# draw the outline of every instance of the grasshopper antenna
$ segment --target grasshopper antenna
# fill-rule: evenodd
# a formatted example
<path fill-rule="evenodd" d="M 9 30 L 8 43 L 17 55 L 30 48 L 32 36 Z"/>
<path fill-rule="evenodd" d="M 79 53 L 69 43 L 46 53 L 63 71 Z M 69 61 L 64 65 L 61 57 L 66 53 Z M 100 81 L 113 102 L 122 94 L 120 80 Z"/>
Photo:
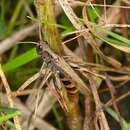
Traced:
<path fill-rule="evenodd" d="M 15 44 L 25 44 L 23 43 L 28 44 L 34 44 L 39 45 L 39 43 L 37 42 L 25 41 L 27 42 L 18 42 Z"/>
<path fill-rule="evenodd" d="M 43 41 L 42 38 L 42 33 L 41 28 L 41 24 L 39 22 L 39 38 L 40 42 Z"/>

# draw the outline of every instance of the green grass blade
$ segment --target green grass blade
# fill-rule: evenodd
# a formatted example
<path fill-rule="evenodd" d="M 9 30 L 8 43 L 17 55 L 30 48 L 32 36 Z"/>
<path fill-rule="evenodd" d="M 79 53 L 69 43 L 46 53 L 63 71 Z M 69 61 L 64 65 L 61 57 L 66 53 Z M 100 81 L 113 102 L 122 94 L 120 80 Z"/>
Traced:
<path fill-rule="evenodd" d="M 118 114 L 113 110 L 109 107 L 105 107 L 106 112 L 109 113 L 118 123 L 120 120 Z M 121 117 L 121 118 L 123 125 L 124 129 L 127 125 L 127 122 Z"/>
<path fill-rule="evenodd" d="M 117 34 L 106 29 L 100 28 L 100 30 L 99 29 L 97 30 L 101 31 L 114 38 L 116 38 L 114 39 L 122 42 L 121 45 L 125 46 L 130 47 L 130 40 L 129 40 L 126 38 Z"/>
<path fill-rule="evenodd" d="M 128 123 L 127 124 L 127 125 L 124 130 L 130 130 L 130 122 Z"/>
<path fill-rule="evenodd" d="M 0 108 L 0 112 L 5 113 L 5 115 L 0 115 L 0 125 L 3 121 L 4 122 L 16 116 L 21 114 L 19 110 L 14 108 Z"/>
<path fill-rule="evenodd" d="M 34 48 L 32 49 L 17 57 L 5 64 L 3 66 L 4 71 L 7 72 L 11 71 L 19 67 L 20 67 L 25 64 L 37 58 L 38 58 L 38 56 L 36 52 L 36 49 Z"/>

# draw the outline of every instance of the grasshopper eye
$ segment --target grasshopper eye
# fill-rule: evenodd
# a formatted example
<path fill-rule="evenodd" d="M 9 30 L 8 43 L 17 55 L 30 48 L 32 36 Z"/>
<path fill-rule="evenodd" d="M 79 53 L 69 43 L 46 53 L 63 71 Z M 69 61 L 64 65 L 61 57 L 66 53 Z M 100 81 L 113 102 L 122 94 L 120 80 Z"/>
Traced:
<path fill-rule="evenodd" d="M 43 49 L 42 45 L 37 45 L 36 48 L 37 53 L 40 55 L 42 53 Z"/>
<path fill-rule="evenodd" d="M 42 49 L 42 45 L 39 45 L 39 49 L 43 50 Z"/>

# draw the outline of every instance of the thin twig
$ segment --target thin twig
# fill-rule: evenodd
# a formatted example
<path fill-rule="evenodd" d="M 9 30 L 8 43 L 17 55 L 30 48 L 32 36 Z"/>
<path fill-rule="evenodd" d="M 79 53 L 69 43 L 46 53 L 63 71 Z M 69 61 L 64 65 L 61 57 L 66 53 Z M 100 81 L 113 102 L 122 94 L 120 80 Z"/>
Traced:
<path fill-rule="evenodd" d="M 40 75 L 45 73 L 45 70 L 42 70 L 42 74 L 41 72 L 39 72 L 35 74 L 31 77 L 19 87 L 18 91 L 21 91 L 25 89 L 26 87 L 27 89 L 27 85 L 28 87 L 34 80 L 35 82 L 36 78 L 37 80 Z"/>
<path fill-rule="evenodd" d="M 94 130 L 95 129 L 94 120 L 93 121 L 94 117 L 91 115 L 94 115 L 94 105 L 92 93 L 91 95 L 87 95 L 85 99 L 85 117 L 83 126 L 83 130 Z"/>
<path fill-rule="evenodd" d="M 122 0 L 123 2 L 130 5 L 130 1 L 128 0 Z"/>
<path fill-rule="evenodd" d="M 99 117 L 97 117 L 99 121 L 100 125 L 103 129 L 104 130 L 110 130 L 109 125 L 108 127 L 108 123 L 105 116 L 104 112 L 103 112 L 101 103 L 97 90 L 96 84 L 95 77 L 91 76 L 93 75 L 88 74 L 88 78 L 90 83 L 92 92 L 94 99 L 96 107 L 97 115 Z"/>
<path fill-rule="evenodd" d="M 130 9 L 130 7 L 129 6 L 121 6 L 121 5 L 109 5 L 109 4 L 106 4 L 106 5 L 103 4 L 92 4 L 90 5 L 90 3 L 82 2 L 81 1 L 75 1 L 70 3 L 71 5 L 77 5 L 77 6 L 91 6 L 91 5 L 96 6 L 96 7 L 104 7 L 105 6 L 105 7 L 110 7 L 110 8 L 124 8 L 124 9 Z M 119 1 L 120 2 L 121 0 Z M 122 0 L 125 1 L 125 0 Z M 126 1 L 128 1 L 126 0 Z"/>
<path fill-rule="evenodd" d="M 115 110 L 119 118 L 121 128 L 123 129 L 123 125 L 120 113 L 117 105 L 115 101 L 116 99 L 115 95 L 116 97 L 116 90 L 113 84 L 109 78 L 108 77 L 107 73 L 105 73 L 106 79 L 106 83 L 109 89 L 110 94 L 112 99 L 112 103 Z"/>
<path fill-rule="evenodd" d="M 33 25 L 29 25 L 22 29 L 16 32 L 6 39 L 0 42 L 0 55 L 1 55 L 6 51 L 8 50 L 18 42 L 21 41 L 28 36 L 32 34 L 32 32 L 38 28 L 38 24 L 31 24 Z"/>
<path fill-rule="evenodd" d="M 102 27 L 108 28 L 109 27 L 115 27 L 126 28 L 126 27 L 130 28 L 130 24 L 107 24 L 100 27 Z"/>
<path fill-rule="evenodd" d="M 39 113 L 37 117 L 36 115 L 36 118 L 33 117 L 31 121 L 32 121 L 30 125 L 31 127 L 33 124 L 34 128 L 37 128 L 39 130 L 44 130 L 42 129 L 49 130 L 57 130 L 54 126 L 42 119 L 44 118 L 41 117 L 45 117 L 48 113 L 52 107 L 52 106 L 55 102 L 55 98 L 53 97 L 51 92 L 47 91 L 45 91 L 45 93 L 41 103 L 40 104 L 39 108 L 38 109 Z M 34 101 L 33 103 L 31 102 L 33 104 L 30 104 L 30 107 L 27 107 L 25 103 L 24 105 L 24 103 L 20 101 L 20 99 L 16 97 L 14 100 L 14 105 L 20 110 L 22 114 L 21 115 L 23 122 L 22 121 L 22 126 L 23 130 L 28 130 L 25 124 L 27 124 L 28 120 L 28 119 L 31 115 L 32 114 L 32 110 L 29 108 L 33 106 L 34 108 Z M 7 96 L 5 94 L 1 93 L 0 92 L 1 105 L 5 107 L 9 107 L 8 106 Z"/>
<path fill-rule="evenodd" d="M 38 89 L 27 89 L 29 90 L 17 91 L 11 92 L 11 95 L 14 97 L 20 96 L 27 95 L 31 94 L 36 95 L 38 91 Z"/>
<path fill-rule="evenodd" d="M 122 95 L 115 100 L 116 103 L 120 101 L 129 96 L 130 96 L 130 91 L 128 91 L 128 92 Z M 112 100 L 110 100 L 104 105 L 107 107 L 112 105 Z"/>
<path fill-rule="evenodd" d="M 3 72 L 1 64 L 0 65 L 0 76 L 4 85 L 6 92 L 9 104 L 12 109 L 14 106 L 13 100 L 11 94 L 10 96 L 11 91 L 10 87 L 5 76 L 4 72 Z M 12 119 L 14 119 L 14 123 L 15 123 L 16 130 L 22 130 L 21 127 L 18 116 L 16 116 Z"/>
<path fill-rule="evenodd" d="M 59 0 L 59 2 L 62 7 L 62 8 L 69 19 L 73 25 L 77 30 L 81 30 L 81 31 L 86 29 L 86 27 L 82 25 L 79 19 L 74 12 L 70 6 L 67 0 Z M 81 34 L 92 47 L 95 51 L 96 53 L 103 56 L 103 58 L 106 58 L 102 55 L 104 55 L 100 50 L 91 34 L 89 31 L 88 31 L 81 33 Z"/>
<path fill-rule="evenodd" d="M 107 14 L 106 11 L 107 13 L 106 6 L 106 0 L 104 0 L 104 20 L 106 25 L 107 23 Z"/>
<path fill-rule="evenodd" d="M 120 21 L 122 25 L 126 25 L 128 23 L 127 20 L 126 11 L 128 10 L 124 9 L 120 9 L 120 13 L 121 17 L 120 16 Z M 128 28 L 126 27 L 127 28 L 123 28 L 121 29 L 122 35 L 128 39 L 129 37 Z M 121 2 L 121 5 L 125 5 L 125 3 L 123 2 Z"/>

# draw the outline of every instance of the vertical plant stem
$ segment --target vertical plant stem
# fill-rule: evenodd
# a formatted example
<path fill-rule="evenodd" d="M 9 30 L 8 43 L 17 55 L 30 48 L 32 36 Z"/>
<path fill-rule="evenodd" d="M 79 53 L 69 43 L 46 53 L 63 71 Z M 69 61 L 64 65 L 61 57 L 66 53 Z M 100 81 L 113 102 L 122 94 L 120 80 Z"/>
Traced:
<path fill-rule="evenodd" d="M 15 25 L 15 22 L 17 18 L 19 15 L 21 9 L 23 5 L 23 0 L 19 0 L 17 4 L 13 14 L 9 23 L 8 28 L 8 33 L 7 34 L 9 35 L 13 29 Z"/>
<path fill-rule="evenodd" d="M 106 83 L 109 89 L 112 100 L 113 107 L 115 110 L 118 116 L 120 123 L 120 125 L 122 129 L 123 130 L 123 121 L 122 121 L 120 112 L 118 106 L 115 101 L 116 99 L 116 90 L 113 84 L 109 78 L 108 77 L 107 73 L 105 73 L 106 79 Z"/>
<path fill-rule="evenodd" d="M 92 93 L 91 95 L 87 95 L 85 98 L 85 117 L 83 126 L 83 130 L 95 130 L 94 121 L 94 105 Z"/>
<path fill-rule="evenodd" d="M 61 52 L 61 45 L 60 47 L 61 40 L 60 40 L 56 24 L 55 16 L 54 11 L 53 0 L 35 0 L 35 4 L 38 16 L 38 20 L 39 18 L 41 25 L 42 23 L 42 31 L 44 40 L 48 42 L 50 45 L 50 46 L 56 53 L 61 54 L 62 50 Z"/>
<path fill-rule="evenodd" d="M 79 94 L 77 93 L 73 94 L 73 95 L 68 93 L 69 101 L 70 99 L 69 112 L 68 111 L 67 116 L 68 126 L 70 130 L 82 130 L 82 121 L 80 112 L 78 103 L 78 99 L 79 95 L 78 97 Z"/>
<path fill-rule="evenodd" d="M 60 130 L 63 130 L 63 127 L 60 120 L 60 115 L 56 109 L 55 107 L 56 106 L 52 107 L 52 110 L 56 119 L 58 126 Z"/>
<path fill-rule="evenodd" d="M 14 106 L 13 100 L 11 94 L 10 95 L 11 91 L 11 90 L 6 78 L 4 72 L 3 72 L 1 64 L 0 65 L 0 76 L 4 85 L 6 92 L 9 104 L 9 105 L 12 109 Z M 12 119 L 14 119 L 14 123 L 15 123 L 16 130 L 22 130 L 20 124 L 18 116 L 16 116 Z"/>
<path fill-rule="evenodd" d="M 0 4 L 1 8 L 0 10 L 1 14 L 0 17 L 0 21 L 5 22 L 5 18 L 4 17 L 5 13 L 5 9 L 4 6 L 5 2 L 6 1 L 2 0 Z"/>
<path fill-rule="evenodd" d="M 38 15 L 39 20 L 42 25 L 42 31 L 44 40 L 46 40 L 50 45 L 50 46 L 56 53 L 61 54 L 62 50 L 61 46 L 60 45 L 61 41 L 59 37 L 59 35 L 57 29 L 55 17 L 54 11 L 53 0 L 35 0 L 35 4 Z M 65 114 L 67 114 L 67 119 L 69 123 L 68 123 L 70 130 L 82 130 L 81 116 L 80 115 L 78 104 L 78 96 L 77 92 L 71 96 L 68 93 L 69 101 L 65 101 L 67 102 L 67 107 L 69 107 L 69 111 Z M 66 100 L 65 98 L 64 100 Z"/>
<path fill-rule="evenodd" d="M 99 122 L 101 129 L 106 130 L 110 130 L 107 120 L 103 111 L 102 108 L 101 102 L 98 94 L 96 84 L 95 77 L 91 76 L 93 75 L 88 75 L 88 79 L 91 86 L 91 88 L 93 96 L 95 103 L 96 109 L 97 113 L 96 111 L 97 118 Z"/>
<path fill-rule="evenodd" d="M 120 11 L 120 20 L 121 24 L 128 24 L 127 17 L 126 15 L 129 10 L 127 9 L 125 9 L 121 8 Z M 122 34 L 122 35 L 128 39 L 129 37 L 128 28 L 121 28 Z M 126 62 L 129 62 L 127 58 L 128 56 L 129 58 L 130 54 L 126 53 L 124 55 L 124 62 L 126 59 Z M 127 6 L 127 3 L 124 3 L 122 0 L 121 5 L 123 6 Z"/>
<path fill-rule="evenodd" d="M 128 23 L 127 20 L 126 14 L 127 10 L 122 8 L 120 10 L 120 16 L 121 14 L 120 20 L 122 24 L 127 24 Z M 121 28 L 122 32 L 124 37 L 128 38 L 129 37 L 128 30 L 127 28 Z M 125 3 L 121 2 L 121 5 L 123 6 L 127 5 Z"/>

